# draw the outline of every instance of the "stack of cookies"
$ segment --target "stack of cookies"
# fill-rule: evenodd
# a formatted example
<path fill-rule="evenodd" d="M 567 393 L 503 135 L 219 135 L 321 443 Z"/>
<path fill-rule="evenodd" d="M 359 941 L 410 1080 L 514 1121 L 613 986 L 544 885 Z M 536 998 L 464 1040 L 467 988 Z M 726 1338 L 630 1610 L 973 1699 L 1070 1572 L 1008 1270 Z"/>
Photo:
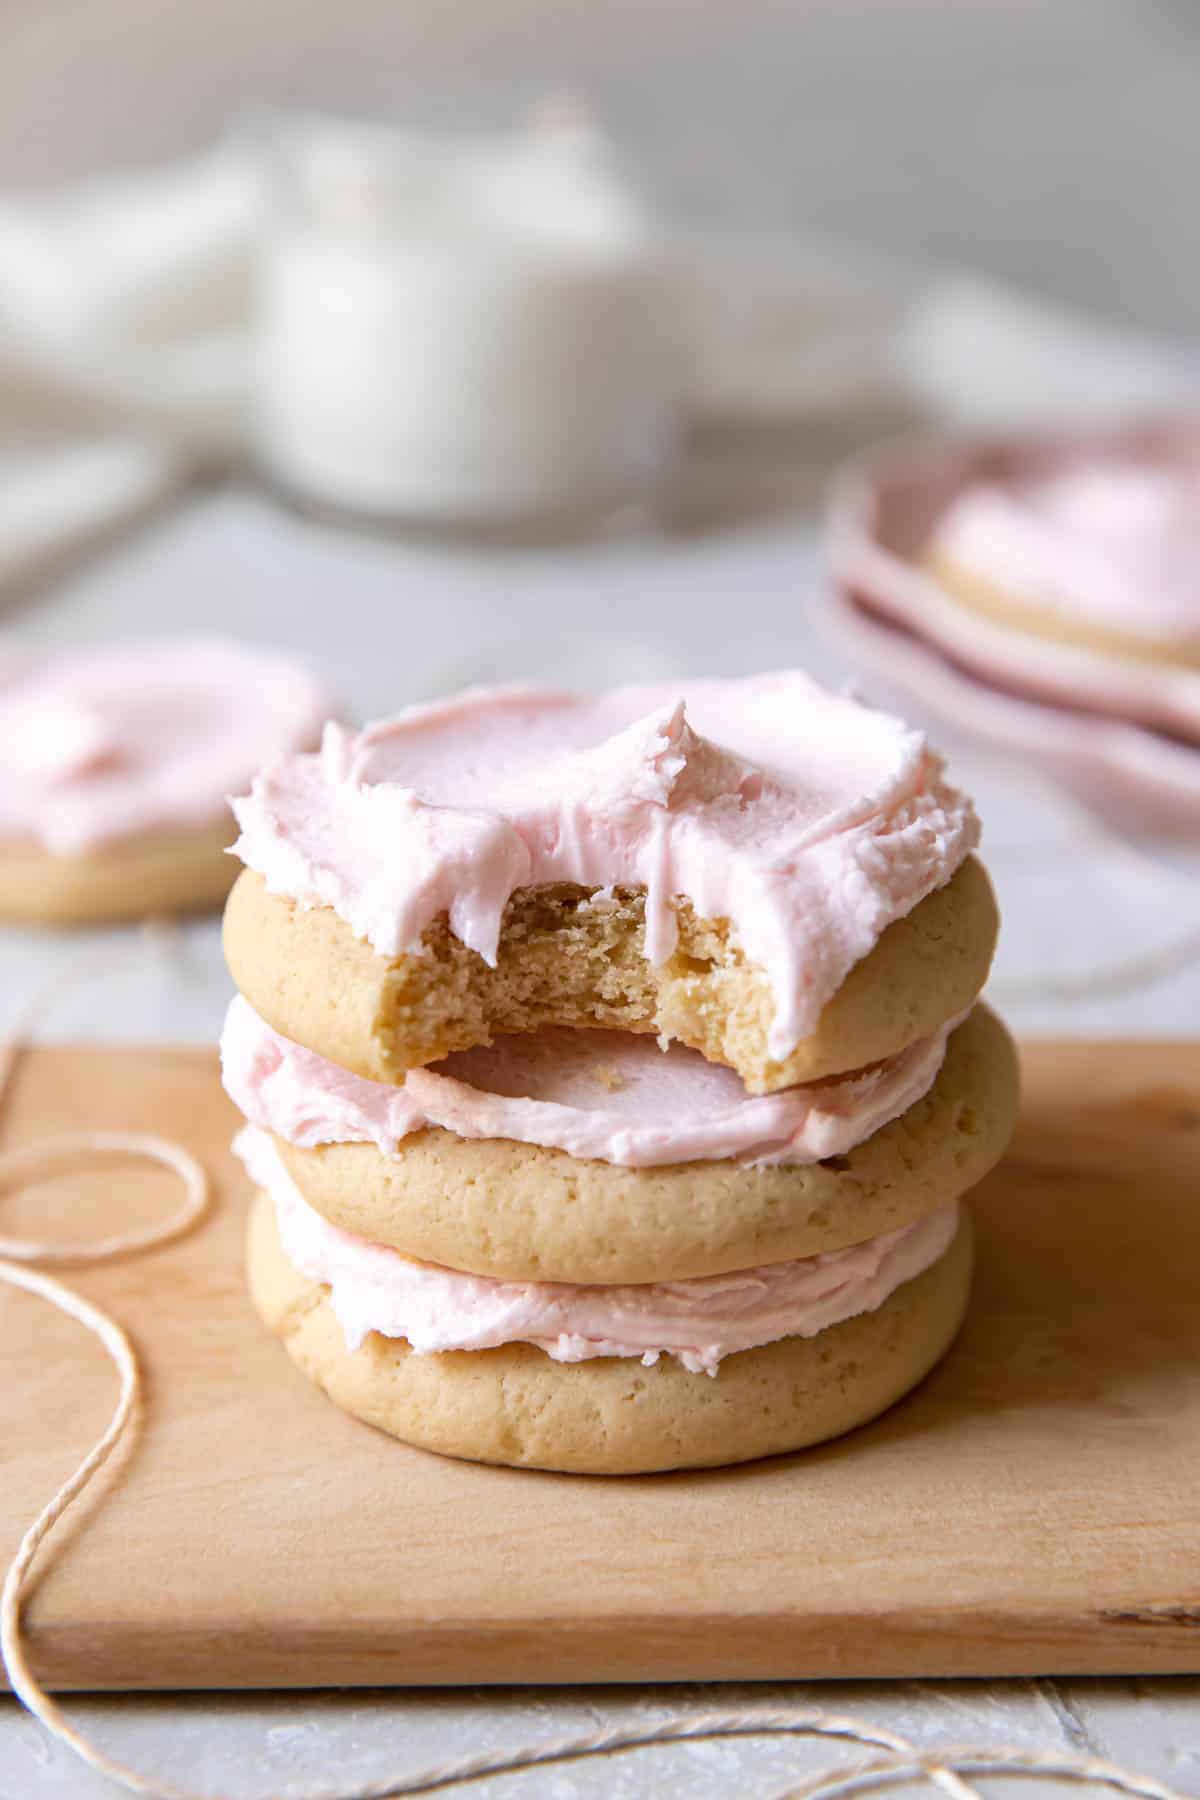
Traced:
<path fill-rule="evenodd" d="M 629 688 L 588 700 L 539 689 L 476 690 L 353 733 L 329 725 L 320 752 L 277 759 L 235 805 L 245 865 L 226 910 L 225 952 L 238 989 L 222 1041 L 226 1086 L 248 1121 L 237 1146 L 256 1188 L 247 1249 L 253 1301 L 301 1369 L 346 1410 L 414 1445 L 475 1460 L 578 1472 L 619 1473 L 729 1463 L 806 1446 L 867 1421 L 919 1382 L 952 1341 L 968 1301 L 972 1237 L 960 1200 L 1002 1154 L 1016 1112 L 1015 1058 L 1006 1032 L 977 1001 L 998 926 L 973 814 L 917 731 L 788 673 L 676 690 Z"/>

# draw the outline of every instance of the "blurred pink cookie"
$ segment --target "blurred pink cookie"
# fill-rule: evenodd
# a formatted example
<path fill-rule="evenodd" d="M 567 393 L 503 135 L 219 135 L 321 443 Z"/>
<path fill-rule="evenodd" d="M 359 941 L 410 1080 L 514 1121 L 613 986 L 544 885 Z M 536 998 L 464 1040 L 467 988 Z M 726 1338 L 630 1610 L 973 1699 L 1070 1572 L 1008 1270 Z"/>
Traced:
<path fill-rule="evenodd" d="M 0 664 L 0 919 L 70 925 L 216 907 L 229 889 L 237 866 L 226 853 L 235 833 L 226 798 L 245 786 L 264 760 L 314 743 L 331 706 L 311 673 L 294 659 L 221 639 L 166 639 L 55 651 L 4 651 Z"/>
<path fill-rule="evenodd" d="M 1194 741 L 1200 738 L 1200 527 L 1200 428 L 1182 424 L 1099 434 L 898 447 L 853 466 L 835 488 L 829 523 L 830 570 L 841 596 L 868 617 L 898 627 L 959 670 L 1003 694 L 1124 721 Z"/>
<path fill-rule="evenodd" d="M 829 522 L 829 559 L 835 594 L 829 617 L 859 664 L 876 669 L 888 692 L 916 699 L 941 721 L 1043 768 L 1104 814 L 1142 829 L 1195 832 L 1200 809 L 1200 522 L 1200 425 L 1179 420 L 1152 425 L 1021 438 L 899 445 L 850 466 L 835 488 Z"/>
<path fill-rule="evenodd" d="M 1112 455 L 1008 482 L 983 482 L 966 488 L 938 520 L 927 549 L 928 566 L 947 591 L 963 605 L 1002 626 L 1058 642 L 1151 662 L 1200 667 L 1200 464 L 1181 462 L 1177 466 Z"/>

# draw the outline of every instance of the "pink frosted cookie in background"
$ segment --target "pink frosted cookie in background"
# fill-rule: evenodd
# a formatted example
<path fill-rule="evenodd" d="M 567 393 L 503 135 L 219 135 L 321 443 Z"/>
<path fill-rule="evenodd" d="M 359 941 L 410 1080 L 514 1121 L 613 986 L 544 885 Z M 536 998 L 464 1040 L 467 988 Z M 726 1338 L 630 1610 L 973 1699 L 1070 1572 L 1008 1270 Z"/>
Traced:
<path fill-rule="evenodd" d="M 1040 767 L 1121 827 L 1194 836 L 1200 798 L 1200 423 L 1183 418 L 1109 430 L 898 444 L 850 464 L 834 486 L 828 524 L 831 629 L 858 669 L 876 671 L 884 694 L 902 694 L 942 724 Z"/>
<path fill-rule="evenodd" d="M 332 708 L 312 672 L 291 657 L 215 638 L 140 641 L 56 650 L 4 650 L 0 663 L 0 919 L 70 925 L 216 907 L 223 900 L 237 869 L 226 852 L 236 833 L 226 802 L 267 759 L 312 745 Z"/>
<path fill-rule="evenodd" d="M 955 599 L 995 623 L 1058 642 L 1143 660 L 1200 667 L 1200 464 L 1182 462 L 1174 468 L 1124 455 L 1081 460 L 1036 476 L 968 485 L 939 519 L 926 552 L 931 571 Z"/>

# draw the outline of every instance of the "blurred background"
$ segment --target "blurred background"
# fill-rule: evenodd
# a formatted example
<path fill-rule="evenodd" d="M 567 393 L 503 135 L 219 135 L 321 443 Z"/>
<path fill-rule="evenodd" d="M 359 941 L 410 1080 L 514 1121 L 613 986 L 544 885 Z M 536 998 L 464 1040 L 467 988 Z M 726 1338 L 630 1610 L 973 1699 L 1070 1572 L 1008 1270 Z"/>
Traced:
<path fill-rule="evenodd" d="M 1200 142 L 1200 16 L 1189 0 L 676 0 L 476 0 L 456 7 L 378 0 L 302 5 L 290 0 L 164 5 L 157 0 L 5 0 L 0 9 L 0 170 L 7 186 L 48 188 L 119 166 L 175 157 L 207 146 L 247 109 L 267 102 L 440 128 L 507 124 L 528 106 L 565 88 L 585 96 L 618 140 L 646 161 L 675 201 L 703 214 L 834 237 L 901 257 L 978 268 L 1104 317 L 1180 336 L 1195 335 L 1200 252 L 1195 224 L 1194 169 Z"/>
<path fill-rule="evenodd" d="M 851 613 L 871 510 L 875 446 L 900 434 L 1106 432 L 1139 420 L 1191 432 L 1200 375 L 1200 248 L 1194 186 L 1200 147 L 1200 8 L 1173 0 L 558 0 L 161 4 L 159 0 L 0 0 L 0 617 L 12 643 L 64 646 L 204 629 L 294 650 L 318 666 L 348 716 L 365 718 L 472 681 L 530 677 L 584 685 L 799 664 L 919 718 L 978 792 L 1009 918 L 998 997 L 1026 1029 L 1192 1031 L 1197 1008 L 1200 674 L 1169 678 L 1171 708 L 1096 706 L 1093 691 L 967 687 L 912 626 L 894 643 Z M 143 969 L 121 1030 L 210 1036 L 226 992 L 212 924 L 190 928 L 191 1000 Z M 52 954 L 36 935 L 8 933 L 0 952 L 13 969 Z M 1097 901 L 1088 931 L 1077 925 L 1080 862 Z M 90 1023 L 84 998 L 63 1006 L 64 1036 Z"/>

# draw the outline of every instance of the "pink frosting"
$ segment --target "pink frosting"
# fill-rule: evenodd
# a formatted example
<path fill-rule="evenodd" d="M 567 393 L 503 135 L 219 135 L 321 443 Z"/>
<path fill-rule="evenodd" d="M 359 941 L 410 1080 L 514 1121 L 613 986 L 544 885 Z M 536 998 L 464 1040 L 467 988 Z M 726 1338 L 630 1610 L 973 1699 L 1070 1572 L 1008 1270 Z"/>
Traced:
<path fill-rule="evenodd" d="M 1167 837 L 1184 835 L 1195 841 L 1200 833 L 1200 758 L 1192 745 L 1120 718 L 1072 707 L 1058 707 L 993 685 L 964 659 L 950 659 L 917 632 L 898 628 L 890 621 L 901 614 L 889 603 L 898 590 L 890 588 L 877 607 L 877 590 L 860 599 L 847 592 L 830 595 L 830 617 L 845 648 L 865 668 L 873 668 L 894 688 L 900 683 L 926 711 L 1033 768 L 1042 768 L 1080 796 L 1088 806 L 1138 835 L 1154 829 Z M 1005 633 L 1016 642 L 1024 641 L 1019 633 Z"/>
<path fill-rule="evenodd" d="M 772 1057 L 785 1057 L 814 1026 L 824 1005 L 888 926 L 949 879 L 979 838 L 971 804 L 942 780 L 942 766 L 919 732 L 789 672 L 739 681 L 690 682 L 685 700 L 674 687 L 630 687 L 594 699 L 537 689 L 472 690 L 438 705 L 413 708 L 357 734 L 329 725 L 319 755 L 283 757 L 267 768 L 234 808 L 242 831 L 236 850 L 273 891 L 332 908 L 383 955 L 419 952 L 421 933 L 441 913 L 463 942 L 494 963 L 504 907 L 514 889 L 531 884 L 645 885 L 647 954 L 656 964 L 668 958 L 676 942 L 675 897 L 688 897 L 701 916 L 729 918 L 746 956 L 766 971 L 776 1003 L 767 1043 Z"/>
<path fill-rule="evenodd" d="M 451 1056 L 433 1067 L 412 1071 L 400 1087 L 365 1080 L 275 1033 L 239 995 L 230 1006 L 221 1040 L 224 1086 L 249 1122 L 299 1147 L 368 1141 L 390 1156 L 411 1132 L 436 1125 L 467 1139 L 501 1138 L 563 1150 L 574 1156 L 630 1167 L 730 1158 L 749 1163 L 810 1164 L 851 1150 L 920 1099 L 936 1079 L 955 1020 L 885 1064 L 857 1075 L 784 1090 L 768 1097 L 749 1097 L 735 1073 L 678 1044 L 662 1051 L 653 1039 L 624 1033 L 549 1028 Z"/>
<path fill-rule="evenodd" d="M 1077 464 L 1046 478 L 1006 486 L 981 484 L 970 487 L 947 509 L 934 534 L 933 549 L 1008 591 L 1063 616 L 1157 642 L 1195 645 L 1200 639 L 1200 472 L 1188 466 L 1174 469 L 1116 460 Z"/>
<path fill-rule="evenodd" d="M 33 839 L 53 854 L 78 854 L 108 841 L 158 827 L 203 825 L 220 820 L 228 793 L 247 784 L 264 760 L 314 744 L 331 707 L 311 673 L 290 658 L 220 639 L 160 639 L 46 654 L 0 653 L 0 839 Z"/>
<path fill-rule="evenodd" d="M 651 1365 L 663 1354 L 673 1355 L 691 1372 L 715 1374 L 723 1357 L 787 1337 L 810 1337 L 849 1318 L 877 1309 L 892 1292 L 933 1264 L 948 1248 L 958 1228 L 958 1204 L 891 1233 L 833 1253 L 717 1276 L 677 1282 L 618 1286 L 496 1281 L 406 1259 L 393 1249 L 348 1234 L 308 1207 L 284 1168 L 270 1138 L 251 1126 L 241 1132 L 234 1145 L 254 1183 L 273 1197 L 283 1250 L 303 1276 L 328 1286 L 333 1307 L 351 1352 L 373 1331 L 407 1341 L 416 1353 L 487 1349 L 516 1342 L 534 1344 L 558 1362 L 575 1362 L 602 1356 L 637 1357 Z"/>

